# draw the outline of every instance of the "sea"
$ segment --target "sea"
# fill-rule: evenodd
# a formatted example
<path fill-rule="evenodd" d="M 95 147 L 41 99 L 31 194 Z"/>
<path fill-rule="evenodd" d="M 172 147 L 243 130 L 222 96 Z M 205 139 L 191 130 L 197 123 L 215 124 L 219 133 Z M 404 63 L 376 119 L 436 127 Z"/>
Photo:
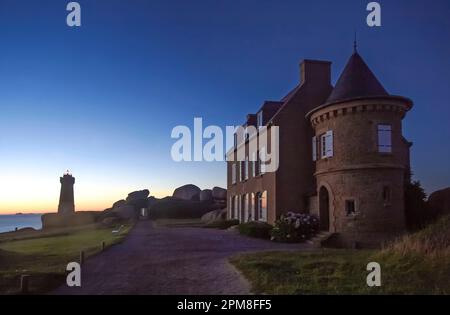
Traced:
<path fill-rule="evenodd" d="M 8 232 L 13 231 L 17 228 L 19 229 L 29 227 L 36 229 L 41 229 L 42 227 L 41 218 L 42 214 L 17 214 L 15 215 L 0 215 L 0 233 Z"/>

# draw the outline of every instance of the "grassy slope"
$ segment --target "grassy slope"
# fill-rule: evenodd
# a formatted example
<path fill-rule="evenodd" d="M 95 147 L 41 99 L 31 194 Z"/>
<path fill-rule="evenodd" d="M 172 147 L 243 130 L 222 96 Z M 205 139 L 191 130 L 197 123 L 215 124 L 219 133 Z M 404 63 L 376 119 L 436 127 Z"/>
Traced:
<path fill-rule="evenodd" d="M 60 282 L 65 273 L 65 268 L 69 262 L 79 260 L 80 251 L 84 249 L 86 258 L 101 251 L 101 242 L 104 241 L 107 247 L 121 241 L 129 231 L 130 227 L 128 226 L 117 236 L 112 235 L 111 229 L 97 229 L 93 225 L 82 230 L 77 230 L 64 234 L 58 233 L 52 236 L 47 234 L 42 237 L 35 237 L 37 238 L 2 242 L 0 244 L 0 293 L 9 293 L 14 292 L 18 285 L 18 276 L 22 274 L 31 274 L 36 280 L 36 286 L 35 290 L 38 292 L 45 291 L 45 286 L 53 286 Z"/>
<path fill-rule="evenodd" d="M 252 282 L 254 293 L 283 294 L 450 294 L 450 217 L 446 217 L 437 223 L 420 232 L 407 236 L 381 251 L 326 250 L 312 253 L 290 252 L 280 252 L 247 254 L 234 257 L 231 261 Z M 369 262 L 377 262 L 381 264 L 382 286 L 377 288 L 369 288 L 366 284 L 366 267 Z"/>

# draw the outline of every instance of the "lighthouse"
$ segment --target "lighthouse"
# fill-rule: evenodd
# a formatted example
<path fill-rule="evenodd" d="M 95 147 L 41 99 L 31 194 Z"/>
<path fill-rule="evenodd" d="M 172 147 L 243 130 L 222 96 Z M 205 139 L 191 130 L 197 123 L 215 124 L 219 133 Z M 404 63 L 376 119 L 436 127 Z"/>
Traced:
<path fill-rule="evenodd" d="M 74 191 L 73 187 L 75 182 L 75 178 L 67 171 L 60 179 L 61 187 L 59 203 L 58 210 L 58 214 L 71 214 L 75 212 L 74 197 Z"/>

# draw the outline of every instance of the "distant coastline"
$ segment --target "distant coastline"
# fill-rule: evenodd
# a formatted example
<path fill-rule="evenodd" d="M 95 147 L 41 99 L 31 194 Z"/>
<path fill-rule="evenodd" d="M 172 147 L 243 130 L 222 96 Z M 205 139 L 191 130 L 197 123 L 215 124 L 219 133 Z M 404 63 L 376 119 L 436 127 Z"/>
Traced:
<path fill-rule="evenodd" d="M 34 213 L 17 213 L 15 214 L 0 215 L 0 233 L 4 233 L 14 231 L 17 229 L 29 228 L 33 228 L 39 231 L 42 227 L 41 218 L 42 214 Z"/>

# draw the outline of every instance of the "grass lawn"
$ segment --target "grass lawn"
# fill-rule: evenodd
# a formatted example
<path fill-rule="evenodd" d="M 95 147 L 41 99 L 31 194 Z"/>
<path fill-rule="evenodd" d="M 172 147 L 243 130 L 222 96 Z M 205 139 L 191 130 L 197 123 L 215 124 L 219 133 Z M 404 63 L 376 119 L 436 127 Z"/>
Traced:
<path fill-rule="evenodd" d="M 65 277 L 67 263 L 74 261 L 79 261 L 80 250 L 85 251 L 85 256 L 89 257 L 101 251 L 101 243 L 105 242 L 106 246 L 110 246 L 121 241 L 130 230 L 131 226 L 126 226 L 119 235 L 112 235 L 110 228 L 98 228 L 94 226 L 88 226 L 88 227 L 64 233 L 58 232 L 53 235 L 47 232 L 41 236 L 38 234 L 33 238 L 0 242 L 0 294 L 14 293 L 18 290 L 20 274 L 28 274 L 32 276 L 30 282 L 32 293 L 41 293 L 60 284 Z"/>
<path fill-rule="evenodd" d="M 315 252 L 278 252 L 252 253 L 236 256 L 231 259 L 231 263 L 237 267 L 251 283 L 254 293 L 279 294 L 450 294 L 450 215 L 423 230 L 405 237 L 382 250 L 374 251 L 340 250 L 323 250 Z M 366 269 L 368 262 L 378 262 L 381 267 L 381 287 L 367 287 L 366 278 L 369 273 Z"/>
<path fill-rule="evenodd" d="M 277 294 L 445 294 L 450 294 L 450 261 L 429 260 L 419 256 L 403 256 L 383 254 L 371 251 L 330 250 L 313 253 L 285 252 L 278 252 L 246 254 L 232 258 L 231 261 L 246 277 L 251 282 L 254 293 Z M 366 268 L 367 264 L 373 261 L 381 264 L 381 272 L 382 286 L 370 288 L 366 284 L 366 279 L 368 272 Z"/>

